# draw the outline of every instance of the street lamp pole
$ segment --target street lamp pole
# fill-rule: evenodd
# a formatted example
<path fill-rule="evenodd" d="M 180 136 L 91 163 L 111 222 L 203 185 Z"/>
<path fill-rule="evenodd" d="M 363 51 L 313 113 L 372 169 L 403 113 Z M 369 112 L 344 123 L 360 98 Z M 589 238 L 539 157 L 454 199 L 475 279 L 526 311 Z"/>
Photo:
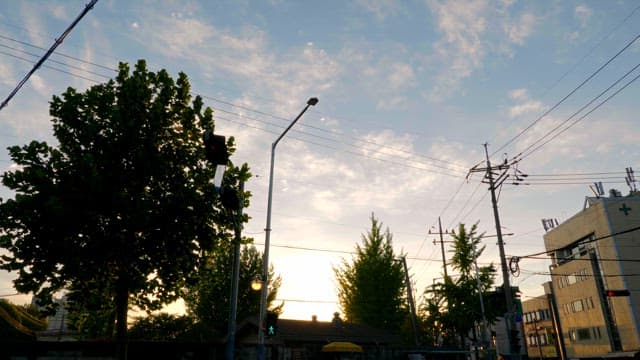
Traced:
<path fill-rule="evenodd" d="M 257 356 L 258 360 L 264 360 L 265 356 L 265 338 L 263 329 L 266 316 L 266 307 L 268 291 L 269 255 L 270 242 L 272 199 L 275 150 L 278 143 L 303 115 L 310 106 L 315 106 L 318 102 L 318 98 L 310 98 L 304 108 L 277 139 L 272 143 L 271 150 L 270 167 L 267 210 L 267 214 L 265 232 L 265 245 L 263 257 L 263 264 L 261 296 L 258 326 L 258 349 Z"/>

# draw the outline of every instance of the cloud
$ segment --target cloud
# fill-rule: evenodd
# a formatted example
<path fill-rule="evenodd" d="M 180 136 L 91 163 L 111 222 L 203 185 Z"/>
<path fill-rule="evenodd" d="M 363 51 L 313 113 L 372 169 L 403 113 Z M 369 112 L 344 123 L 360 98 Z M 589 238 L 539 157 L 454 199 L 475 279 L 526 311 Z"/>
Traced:
<path fill-rule="evenodd" d="M 509 117 L 514 118 L 528 113 L 540 111 L 543 107 L 542 102 L 535 100 L 529 99 L 528 89 L 524 88 L 512 89 L 508 94 L 509 98 L 521 102 L 518 104 L 510 107 L 508 111 Z"/>
<path fill-rule="evenodd" d="M 390 70 L 387 77 L 389 84 L 392 89 L 398 89 L 406 86 L 415 83 L 415 75 L 413 69 L 410 65 L 403 63 L 395 63 L 391 65 Z"/>
<path fill-rule="evenodd" d="M 543 104 L 539 101 L 529 100 L 523 103 L 509 108 L 509 116 L 512 118 L 520 116 L 528 113 L 540 111 L 543 107 Z"/>
<path fill-rule="evenodd" d="M 564 35 L 564 39 L 572 42 L 578 39 L 580 35 L 580 32 L 578 31 L 573 31 L 575 32 L 568 33 Z"/>
<path fill-rule="evenodd" d="M 524 40 L 532 34 L 534 29 L 537 22 L 537 19 L 535 15 L 531 13 L 525 13 L 520 16 L 519 22 L 508 24 L 510 23 L 505 24 L 504 29 L 507 34 L 509 41 L 516 44 L 520 45 L 524 45 Z"/>
<path fill-rule="evenodd" d="M 56 19 L 63 20 L 68 20 L 69 18 L 64 6 L 58 5 L 51 8 L 50 12 Z"/>
<path fill-rule="evenodd" d="M 482 41 L 482 36 L 486 30 L 486 20 L 484 15 L 487 10 L 487 3 L 483 1 L 460 2 L 456 1 L 440 2 L 432 0 L 427 3 L 437 19 L 438 29 L 443 33 L 443 37 L 434 46 L 437 59 L 441 62 L 448 65 L 436 78 L 436 84 L 430 95 L 431 100 L 438 101 L 456 91 L 461 81 L 471 75 L 474 70 L 482 66 L 482 61 L 485 55 L 485 51 Z"/>
<path fill-rule="evenodd" d="M 576 6 L 574 13 L 575 18 L 576 18 L 580 21 L 580 25 L 583 29 L 587 26 L 590 19 L 592 15 L 593 11 L 592 9 L 583 4 Z"/>
<path fill-rule="evenodd" d="M 160 15 L 165 10 L 158 10 L 158 21 L 143 26 L 134 35 L 140 43 L 170 58 L 178 59 L 196 68 L 190 71 L 202 73 L 200 81 L 215 81 L 232 79 L 234 87 L 243 88 L 250 88 L 253 93 L 259 93 L 274 100 L 274 108 L 262 108 L 281 116 L 288 116 L 297 111 L 301 101 L 300 94 L 310 94 L 320 97 L 322 93 L 333 87 L 335 80 L 342 70 L 340 65 L 321 48 L 315 46 L 311 40 L 290 48 L 276 48 L 270 44 L 265 32 L 254 26 L 243 26 L 234 31 L 220 28 L 197 17 L 203 12 L 193 8 L 189 13 L 174 13 L 169 17 Z"/>
<path fill-rule="evenodd" d="M 509 94 L 508 94 L 511 99 L 518 100 L 527 99 L 528 97 L 528 90 L 524 88 L 518 88 L 520 89 L 515 89 L 510 91 Z"/>
<path fill-rule="evenodd" d="M 378 20 L 384 20 L 388 16 L 397 14 L 400 10 L 400 3 L 395 0 L 379 0 L 375 1 L 361 0 L 356 0 L 357 5 L 374 14 Z"/>
<path fill-rule="evenodd" d="M 0 63 L 0 84 L 7 85 L 12 85 L 16 83 L 16 80 L 14 79 L 12 69 L 5 63 Z"/>

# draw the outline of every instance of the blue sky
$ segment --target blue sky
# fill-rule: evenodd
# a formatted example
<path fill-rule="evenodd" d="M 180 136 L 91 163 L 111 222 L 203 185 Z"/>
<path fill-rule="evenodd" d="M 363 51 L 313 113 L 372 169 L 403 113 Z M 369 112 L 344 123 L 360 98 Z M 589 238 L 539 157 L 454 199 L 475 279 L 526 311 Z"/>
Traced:
<path fill-rule="evenodd" d="M 247 162 L 256 176 L 246 186 L 254 194 L 248 212 L 252 218 L 244 232 L 263 248 L 270 145 L 313 95 L 320 99 L 277 147 L 275 172 L 271 260 L 284 282 L 279 297 L 286 301 L 283 317 L 329 320 L 337 309 L 333 269 L 352 252 L 369 225 L 372 211 L 394 235 L 394 249 L 407 255 L 417 297 L 442 273 L 440 251 L 427 231 L 436 225 L 439 215 L 445 228 L 478 222 L 482 232 L 496 233 L 487 189 L 478 173 L 465 182 L 467 170 L 485 158 L 482 144 L 488 142 L 494 163 L 527 150 L 517 168 L 530 175 L 530 185 L 513 186 L 507 181 L 499 196 L 502 225 L 513 235 L 505 239 L 508 255 L 525 255 L 543 250 L 541 218 L 567 219 L 582 208 L 584 197 L 591 195 L 588 184 L 597 180 L 627 193 L 623 169 L 638 165 L 640 134 L 638 111 L 639 84 L 634 82 L 589 115 L 557 134 L 638 74 L 638 69 L 576 117 L 569 117 L 632 68 L 640 61 L 640 39 L 634 42 L 599 73 L 545 117 L 539 118 L 640 34 L 640 5 L 634 1 L 326 1 L 143 1 L 99 0 L 53 55 L 0 114 L 0 149 L 37 139 L 53 142 L 47 102 L 69 86 L 83 89 L 114 76 L 118 61 L 146 59 L 152 69 L 166 68 L 174 76 L 182 70 L 191 78 L 193 93 L 205 96 L 205 103 L 213 108 L 217 133 L 236 137 L 238 149 L 232 160 L 236 163 Z M 87 1 L 10 1 L 0 4 L 0 95 L 4 99 L 44 52 L 81 11 Z M 540 295 L 548 260 L 521 260 L 521 275 L 510 279 L 524 291 L 524 297 Z M 481 263 L 498 262 L 495 238 L 487 238 Z M 1 273 L 0 294 L 11 294 L 11 274 Z M 0 151 L 0 166 L 5 170 L 13 167 L 6 151 Z M 548 132 L 553 139 L 529 154 Z M 1 197 L 13 196 L 5 189 L 0 190 Z M 27 297 L 10 297 L 19 302 Z"/>

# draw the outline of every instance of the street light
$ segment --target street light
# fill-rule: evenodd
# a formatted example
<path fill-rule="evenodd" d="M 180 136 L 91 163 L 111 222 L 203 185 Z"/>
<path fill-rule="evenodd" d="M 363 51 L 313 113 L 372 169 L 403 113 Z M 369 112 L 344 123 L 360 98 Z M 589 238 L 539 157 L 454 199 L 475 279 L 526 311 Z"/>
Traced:
<path fill-rule="evenodd" d="M 314 106 L 318 103 L 318 99 L 314 97 L 308 100 L 306 105 L 296 118 L 290 124 L 278 138 L 272 143 L 271 150 L 270 167 L 267 210 L 267 215 L 265 231 L 265 247 L 263 257 L 263 265 L 261 297 L 258 325 L 258 360 L 263 360 L 264 356 L 265 348 L 264 344 L 265 340 L 263 329 L 265 323 L 268 286 L 269 256 L 271 225 L 272 193 L 273 189 L 273 179 L 274 169 L 275 151 L 277 144 L 302 116 L 310 106 Z"/>

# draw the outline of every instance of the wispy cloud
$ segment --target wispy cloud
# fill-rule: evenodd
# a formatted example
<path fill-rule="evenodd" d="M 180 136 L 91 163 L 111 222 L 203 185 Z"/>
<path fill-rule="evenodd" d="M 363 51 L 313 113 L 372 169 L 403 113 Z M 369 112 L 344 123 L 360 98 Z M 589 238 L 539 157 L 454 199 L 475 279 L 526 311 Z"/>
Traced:
<path fill-rule="evenodd" d="M 366 10 L 374 14 L 378 20 L 384 20 L 387 16 L 394 15 L 400 12 L 401 6 L 399 1 L 393 0 L 380 0 L 376 1 L 360 0 L 356 0 L 356 4 L 360 6 Z"/>
<path fill-rule="evenodd" d="M 508 114 L 510 118 L 515 118 L 527 114 L 534 112 L 538 112 L 543 109 L 543 103 L 539 101 L 530 99 L 527 88 L 517 88 L 519 89 L 514 89 L 508 92 L 508 96 L 512 99 L 518 101 L 519 103 L 508 108 Z"/>
<path fill-rule="evenodd" d="M 486 30 L 486 21 L 484 14 L 487 9 L 487 3 L 483 1 L 460 2 L 456 1 L 439 2 L 434 0 L 429 0 L 428 4 L 437 19 L 438 28 L 443 34 L 443 38 L 434 45 L 437 58 L 449 66 L 436 77 L 436 85 L 430 96 L 432 100 L 438 101 L 456 91 L 461 81 L 471 75 L 474 70 L 482 66 L 482 61 L 485 55 L 485 50 L 482 43 L 482 36 Z"/>
<path fill-rule="evenodd" d="M 534 112 L 538 112 L 543 109 L 543 105 L 540 101 L 528 100 L 526 102 L 513 106 L 509 108 L 509 115 L 511 118 L 518 117 L 522 115 Z"/>
<path fill-rule="evenodd" d="M 505 24 L 504 28 L 508 38 L 510 42 L 515 44 L 522 45 L 524 44 L 526 38 L 532 34 L 536 24 L 537 24 L 537 20 L 536 16 L 532 13 L 525 13 L 520 16 L 517 22 Z"/>
<path fill-rule="evenodd" d="M 583 4 L 576 6 L 576 7 L 574 11 L 574 15 L 579 21 L 582 28 L 586 27 L 592 15 L 593 11 L 592 9 L 587 6 Z"/>

